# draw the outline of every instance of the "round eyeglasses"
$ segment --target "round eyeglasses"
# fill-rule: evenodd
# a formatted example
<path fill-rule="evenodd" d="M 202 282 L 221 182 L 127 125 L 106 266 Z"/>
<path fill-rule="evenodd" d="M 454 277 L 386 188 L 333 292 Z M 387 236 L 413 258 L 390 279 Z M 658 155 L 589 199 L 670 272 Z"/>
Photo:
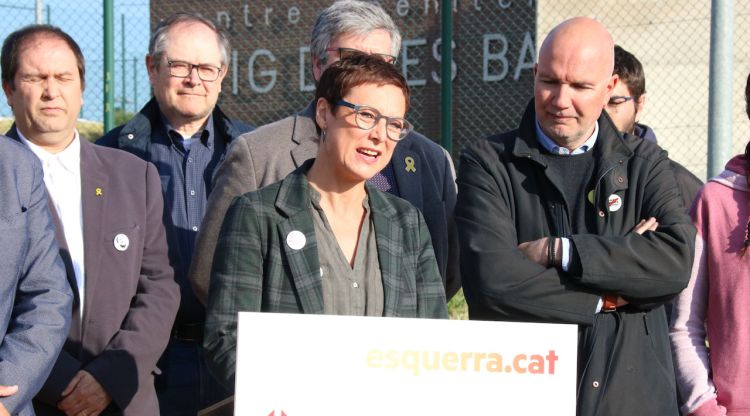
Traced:
<path fill-rule="evenodd" d="M 355 113 L 355 120 L 358 127 L 364 130 L 372 130 L 378 123 L 382 119 L 386 120 L 386 133 L 388 138 L 394 141 L 398 141 L 406 137 L 412 131 L 413 127 L 410 122 L 403 118 L 383 116 L 378 110 L 371 107 L 358 105 L 343 100 L 339 100 L 336 105 L 347 107 L 353 109 Z"/>

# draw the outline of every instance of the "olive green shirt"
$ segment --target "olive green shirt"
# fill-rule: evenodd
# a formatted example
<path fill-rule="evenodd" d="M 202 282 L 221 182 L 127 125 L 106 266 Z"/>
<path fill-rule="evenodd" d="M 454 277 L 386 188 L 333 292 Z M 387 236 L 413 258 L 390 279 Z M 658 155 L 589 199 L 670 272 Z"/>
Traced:
<path fill-rule="evenodd" d="M 384 304 L 383 286 L 374 229 L 371 222 L 369 202 L 366 196 L 363 201 L 365 212 L 354 257 L 353 267 L 350 265 L 339 245 L 320 203 L 320 194 L 310 186 L 311 210 L 318 247 L 323 297 L 324 314 L 367 316 L 383 316 Z"/>

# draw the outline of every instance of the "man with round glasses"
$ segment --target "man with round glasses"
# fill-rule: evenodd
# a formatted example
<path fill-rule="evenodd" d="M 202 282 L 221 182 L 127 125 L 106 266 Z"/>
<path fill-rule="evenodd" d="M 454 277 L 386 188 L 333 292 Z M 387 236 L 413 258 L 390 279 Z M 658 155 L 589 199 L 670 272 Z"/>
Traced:
<path fill-rule="evenodd" d="M 161 415 L 194 415 L 200 410 L 229 395 L 207 372 L 201 352 L 205 314 L 205 308 L 195 297 L 187 277 L 188 268 L 194 252 L 194 241 L 206 208 L 206 201 L 212 188 L 210 178 L 229 145 L 237 136 L 248 131 L 250 127 L 229 119 L 216 104 L 229 63 L 229 40 L 211 21 L 193 14 L 179 13 L 167 18 L 157 25 L 151 36 L 146 64 L 154 96 L 132 120 L 98 140 L 98 144 L 123 149 L 155 164 L 161 178 L 170 258 L 181 293 L 181 301 L 169 344 L 159 364 L 162 373 L 156 380 Z"/>
<path fill-rule="evenodd" d="M 315 157 L 319 142 L 314 120 L 316 102 L 311 102 L 306 108 L 294 115 L 264 126 L 253 132 L 240 137 L 232 146 L 214 178 L 214 190 L 209 199 L 208 211 L 196 241 L 196 248 L 202 255 L 193 259 L 190 272 L 190 279 L 199 298 L 206 300 L 214 251 L 225 214 L 233 198 L 279 181 L 306 161 Z M 368 182 L 379 189 L 406 199 L 422 212 L 429 229 L 440 272 L 446 287 L 446 295 L 449 299 L 461 287 L 458 266 L 458 245 L 453 216 L 456 197 L 455 176 L 452 160 L 443 148 L 418 133 L 405 134 L 395 150 L 391 162 Z M 319 13 L 313 27 L 311 37 L 312 74 L 317 83 L 323 71 L 331 64 L 355 51 L 379 57 L 389 63 L 395 63 L 401 44 L 401 34 L 391 18 L 379 5 L 359 0 L 339 0 Z M 363 118 L 379 116 L 359 108 L 359 127 L 367 126 L 369 122 L 362 123 Z"/>

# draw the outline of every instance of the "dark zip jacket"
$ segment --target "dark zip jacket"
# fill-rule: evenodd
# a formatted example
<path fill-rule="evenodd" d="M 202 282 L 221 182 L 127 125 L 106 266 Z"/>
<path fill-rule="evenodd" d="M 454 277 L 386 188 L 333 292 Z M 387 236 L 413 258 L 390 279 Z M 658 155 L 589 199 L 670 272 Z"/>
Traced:
<path fill-rule="evenodd" d="M 595 183 L 594 204 L 586 203 L 585 207 L 594 211 L 597 223 L 585 234 L 571 234 L 568 208 L 562 193 L 564 177 L 548 177 L 541 147 L 536 138 L 534 105 L 532 100 L 524 115 L 519 129 L 470 144 L 462 153 L 459 168 L 456 216 L 461 248 L 461 275 L 471 319 L 570 323 L 579 325 L 579 354 L 578 415 L 678 415 L 674 376 L 663 304 L 687 286 L 692 262 L 695 230 L 687 216 L 665 151 L 654 144 L 641 139 L 623 140 L 604 111 L 599 119 L 599 137 L 593 149 Z M 545 268 L 527 259 L 517 247 L 519 243 L 549 236 L 569 237 L 573 245 L 571 268 L 567 273 L 555 268 Z M 604 294 L 620 295 L 631 303 L 613 313 L 595 313 L 600 300 Z M 658 230 L 640 235 L 631 231 L 640 220 L 654 216 L 659 222 Z M 610 210 L 608 200 L 611 195 L 617 195 L 622 202 L 620 209 Z"/>

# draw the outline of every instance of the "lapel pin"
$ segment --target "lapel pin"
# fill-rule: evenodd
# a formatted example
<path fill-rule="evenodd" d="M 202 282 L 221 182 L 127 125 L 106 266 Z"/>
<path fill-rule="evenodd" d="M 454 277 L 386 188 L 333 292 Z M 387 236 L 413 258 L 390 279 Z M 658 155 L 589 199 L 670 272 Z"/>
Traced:
<path fill-rule="evenodd" d="M 306 238 L 304 234 L 298 230 L 294 230 L 289 233 L 286 238 L 286 242 L 288 246 L 294 250 L 300 250 L 305 246 L 306 242 Z"/>
<path fill-rule="evenodd" d="M 619 210 L 622 206 L 622 200 L 620 196 L 613 194 L 608 197 L 608 208 L 610 212 L 614 212 Z"/>
<path fill-rule="evenodd" d="M 411 157 L 407 156 L 404 160 L 406 164 L 405 171 L 408 172 L 416 172 L 415 164 L 415 160 Z"/>
<path fill-rule="evenodd" d="M 124 234 L 121 233 L 116 235 L 113 242 L 114 244 L 115 249 L 122 252 L 123 251 L 127 250 L 129 246 L 129 238 Z"/>
<path fill-rule="evenodd" d="M 103 192 L 102 188 L 98 187 L 95 190 L 95 196 L 103 196 Z"/>

